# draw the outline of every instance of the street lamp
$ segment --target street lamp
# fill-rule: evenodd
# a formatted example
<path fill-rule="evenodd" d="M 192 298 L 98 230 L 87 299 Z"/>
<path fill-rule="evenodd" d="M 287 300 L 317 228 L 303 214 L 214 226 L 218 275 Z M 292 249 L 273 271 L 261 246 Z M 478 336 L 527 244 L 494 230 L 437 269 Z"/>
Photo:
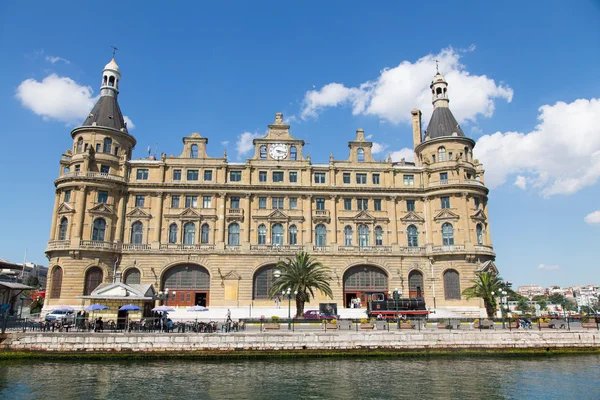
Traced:
<path fill-rule="evenodd" d="M 505 303 L 507 308 L 508 306 L 508 300 L 507 293 L 505 290 L 501 290 L 497 293 L 496 292 L 492 292 L 493 297 L 494 296 L 498 296 L 500 301 L 500 305 L 502 321 L 502 329 L 506 329 L 505 318 L 505 317 L 504 313 L 508 311 L 506 308 L 506 311 L 504 307 Z"/>
<path fill-rule="evenodd" d="M 291 297 L 292 291 L 291 293 L 291 288 L 288 287 L 286 291 L 285 289 L 282 293 L 282 294 L 285 298 L 286 294 L 288 298 L 288 330 L 291 330 Z M 294 295 L 295 295 L 299 292 L 295 291 L 294 290 Z"/>
<path fill-rule="evenodd" d="M 395 303 L 396 315 L 397 329 L 399 329 L 399 317 L 398 312 L 399 314 L 398 307 L 398 301 L 400 297 L 402 291 L 397 288 L 395 288 L 393 293 L 390 291 L 388 291 L 389 298 L 393 296 L 394 302 Z"/>

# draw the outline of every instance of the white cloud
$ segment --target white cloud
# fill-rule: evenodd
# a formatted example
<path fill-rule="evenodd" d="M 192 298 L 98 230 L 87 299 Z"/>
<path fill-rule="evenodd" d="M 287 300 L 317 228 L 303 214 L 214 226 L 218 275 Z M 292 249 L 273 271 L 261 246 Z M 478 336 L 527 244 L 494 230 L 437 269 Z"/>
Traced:
<path fill-rule="evenodd" d="M 525 178 L 530 187 L 536 188 L 545 197 L 560 194 L 572 194 L 587 186 L 595 184 L 600 176 L 600 99 L 580 99 L 571 103 L 559 102 L 553 105 L 545 105 L 539 108 L 538 124 L 533 131 L 528 133 L 510 132 L 485 135 L 478 139 L 474 155 L 485 165 L 487 186 L 493 188 L 503 184 L 510 175 L 518 174 Z"/>
<path fill-rule="evenodd" d="M 369 140 L 373 137 L 373 134 L 370 134 L 366 136 L 366 139 Z"/>
<path fill-rule="evenodd" d="M 589 224 L 600 224 L 600 210 L 598 210 L 586 215 L 586 217 L 584 219 L 585 222 Z"/>
<path fill-rule="evenodd" d="M 411 119 L 410 111 L 415 107 L 422 110 L 425 123 L 429 120 L 432 108 L 430 90 L 429 86 L 433 77 L 436 65 L 435 60 L 439 60 L 440 70 L 444 75 L 449 84 L 449 94 L 452 110 L 459 123 L 467 121 L 475 121 L 478 116 L 489 117 L 493 114 L 495 106 L 494 100 L 499 98 L 511 102 L 514 91 L 507 85 L 499 84 L 484 75 L 471 75 L 460 62 L 463 51 L 456 51 L 450 47 L 435 55 L 430 54 L 414 62 L 404 61 L 395 67 L 382 70 L 380 75 L 373 80 L 364 82 L 357 87 L 347 87 L 340 83 L 329 83 L 317 90 L 311 90 L 306 93 L 303 103 L 302 118 L 316 117 L 326 107 L 351 106 L 353 115 L 374 115 L 382 120 L 394 123 L 410 123 Z M 474 51 L 473 47 L 465 51 Z"/>
<path fill-rule="evenodd" d="M 77 125 L 83 122 L 97 101 L 99 96 L 93 96 L 93 91 L 91 87 L 80 85 L 69 77 L 61 77 L 55 74 L 51 74 L 44 78 L 41 82 L 34 79 L 28 79 L 22 82 L 16 89 L 16 97 L 21 102 L 22 106 L 29 109 L 46 120 L 55 120 L 64 122 L 70 125 Z M 129 130 L 134 129 L 135 125 L 128 116 L 124 116 L 124 119 L 127 124 Z"/>
<path fill-rule="evenodd" d="M 560 266 L 556 265 L 551 265 L 539 264 L 537 268 L 537 270 L 545 270 L 549 271 L 554 270 L 560 270 L 561 268 Z"/>
<path fill-rule="evenodd" d="M 224 146 L 227 146 L 229 143 L 229 141 L 223 141 L 220 143 Z"/>
<path fill-rule="evenodd" d="M 521 175 L 520 175 L 516 177 L 514 184 L 516 186 L 523 190 L 525 190 L 527 186 L 527 178 Z"/>
<path fill-rule="evenodd" d="M 254 148 L 253 141 L 256 137 L 257 138 L 264 136 L 263 134 L 257 133 L 243 132 L 239 137 L 236 143 L 236 147 L 238 159 L 241 159 L 243 155 L 250 151 Z"/>
<path fill-rule="evenodd" d="M 70 61 L 64 58 L 56 56 L 45 56 L 45 60 L 53 64 L 54 64 L 59 61 L 61 61 L 65 63 L 66 64 L 70 64 Z"/>
<path fill-rule="evenodd" d="M 83 121 L 95 104 L 97 97 L 92 97 L 93 91 L 90 86 L 82 86 L 70 78 L 66 77 L 60 77 L 55 74 L 51 74 L 46 77 L 40 82 L 34 79 L 28 79 L 22 82 L 16 89 L 16 96 L 24 107 L 30 109 L 36 114 L 41 116 L 45 119 L 52 119 L 72 124 L 77 124 Z"/>
<path fill-rule="evenodd" d="M 134 129 L 135 128 L 135 124 L 133 122 L 128 116 L 124 116 L 124 120 L 127 125 L 127 129 L 130 130 Z"/>
<path fill-rule="evenodd" d="M 410 148 L 403 148 L 403 149 L 390 153 L 393 162 L 399 162 L 403 157 L 406 161 L 410 161 L 410 162 L 414 161 L 414 150 Z"/>
<path fill-rule="evenodd" d="M 387 144 L 382 144 L 375 142 L 373 142 L 372 150 L 371 151 L 373 155 L 378 154 L 384 151 L 389 147 Z"/>

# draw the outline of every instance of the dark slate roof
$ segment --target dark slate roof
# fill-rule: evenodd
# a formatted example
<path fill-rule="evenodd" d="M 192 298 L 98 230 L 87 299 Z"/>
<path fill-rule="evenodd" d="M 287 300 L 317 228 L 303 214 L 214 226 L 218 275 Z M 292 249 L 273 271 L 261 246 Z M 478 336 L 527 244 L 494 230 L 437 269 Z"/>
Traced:
<path fill-rule="evenodd" d="M 465 136 L 463 132 L 449 108 L 445 107 L 437 107 L 433 112 L 431 119 L 427 128 L 426 136 L 430 139 L 447 136 L 452 136 L 455 131 L 458 136 Z"/>
<path fill-rule="evenodd" d="M 116 97 L 110 96 L 101 96 L 82 125 L 83 126 L 92 126 L 95 121 L 97 126 L 106 127 L 119 130 L 124 127 L 126 132 L 127 130 L 122 113 L 118 104 Z"/>

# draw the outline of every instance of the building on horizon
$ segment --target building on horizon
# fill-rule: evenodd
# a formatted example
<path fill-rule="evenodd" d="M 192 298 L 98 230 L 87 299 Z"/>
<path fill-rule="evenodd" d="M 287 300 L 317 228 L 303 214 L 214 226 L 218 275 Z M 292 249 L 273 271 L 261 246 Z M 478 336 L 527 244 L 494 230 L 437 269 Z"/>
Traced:
<path fill-rule="evenodd" d="M 33 277 L 37 278 L 41 290 L 45 290 L 48 268 L 44 266 L 28 262 L 26 262 L 24 267 L 22 263 L 14 263 L 0 258 L 0 281 L 9 282 L 24 283 L 28 282 L 28 277 Z"/>
<path fill-rule="evenodd" d="M 423 133 L 420 110 L 411 111 L 415 162 L 376 161 L 372 155 L 372 144 L 361 128 L 348 138 L 349 158 L 315 164 L 305 150 L 304 140 L 293 137 L 281 113 L 277 113 L 265 136 L 254 140 L 254 154 L 244 162 L 229 162 L 226 155 L 215 157 L 208 156 L 208 138 L 195 132 L 183 138 L 181 155 L 131 159 L 137 139 L 129 133 L 117 100 L 121 81 L 121 71 L 113 58 L 103 69 L 100 98 L 83 123 L 71 131 L 72 143 L 61 159 L 47 252 L 50 268 L 46 307 L 59 304 L 79 306 L 98 297 L 99 289 L 111 286 L 132 294 L 131 285 L 153 285 L 157 292 L 169 289 L 169 306 L 274 306 L 269 291 L 277 262 L 304 250 L 331 269 L 333 297 L 340 307 L 349 307 L 355 297 L 365 305 L 371 293 L 400 289 L 404 297 L 423 296 L 429 308 L 441 307 L 478 316 L 482 305 L 479 299 L 466 300 L 462 292 L 479 271 L 496 271 L 488 217 L 488 190 L 485 185 L 483 165 L 473 157 L 474 140 L 467 138 L 449 108 L 448 83 L 438 71 L 430 85 L 434 109 L 427 130 Z M 320 294 L 312 304 L 327 300 Z"/>

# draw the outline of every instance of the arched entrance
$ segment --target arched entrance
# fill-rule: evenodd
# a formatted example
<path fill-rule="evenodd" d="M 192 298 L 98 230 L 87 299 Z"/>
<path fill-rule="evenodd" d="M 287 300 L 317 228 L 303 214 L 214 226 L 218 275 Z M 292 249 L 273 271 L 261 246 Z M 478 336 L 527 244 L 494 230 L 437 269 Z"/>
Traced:
<path fill-rule="evenodd" d="M 388 290 L 388 277 L 386 272 L 382 269 L 378 267 L 367 265 L 360 265 L 352 267 L 345 272 L 343 277 L 344 285 L 344 307 L 351 308 L 356 305 L 354 299 L 360 299 L 360 307 L 367 307 L 368 298 L 371 293 L 386 293 Z"/>
<path fill-rule="evenodd" d="M 272 298 L 269 295 L 270 290 L 273 283 L 276 279 L 274 275 L 274 271 L 276 270 L 276 264 L 260 267 L 254 274 L 253 281 L 253 300 L 268 300 Z"/>
<path fill-rule="evenodd" d="M 163 275 L 160 288 L 164 292 L 167 288 L 169 293 L 168 306 L 190 306 L 195 305 L 208 306 L 209 302 L 210 284 L 210 275 L 206 268 L 195 264 L 179 264 L 168 269 Z"/>
<path fill-rule="evenodd" d="M 424 289 L 423 280 L 423 274 L 419 271 L 410 271 L 408 280 L 409 286 L 409 298 L 423 298 L 424 296 L 423 287 Z"/>

